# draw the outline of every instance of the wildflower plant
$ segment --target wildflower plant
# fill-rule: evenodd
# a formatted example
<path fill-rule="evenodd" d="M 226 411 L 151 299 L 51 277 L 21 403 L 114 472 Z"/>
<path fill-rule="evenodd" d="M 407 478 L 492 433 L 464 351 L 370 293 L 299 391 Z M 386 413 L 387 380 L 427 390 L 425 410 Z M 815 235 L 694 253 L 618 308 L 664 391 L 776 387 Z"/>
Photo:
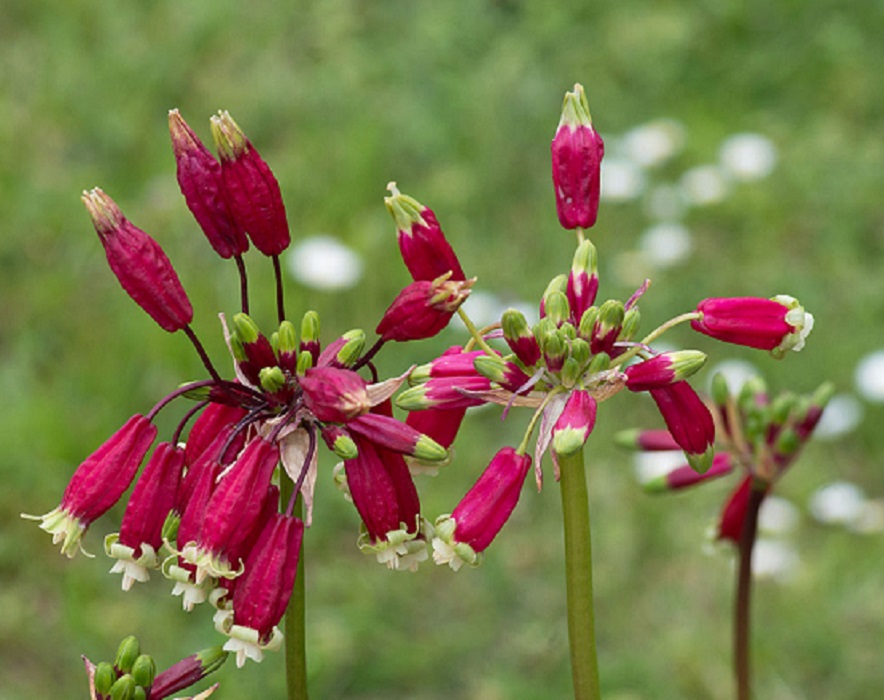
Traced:
<path fill-rule="evenodd" d="M 215 627 L 228 638 L 223 650 L 235 653 L 238 667 L 281 645 L 284 637 L 278 626 L 287 609 L 289 697 L 306 697 L 303 631 L 302 541 L 313 516 L 313 493 L 318 474 L 318 451 L 323 444 L 341 460 L 347 492 L 363 523 L 358 545 L 392 569 L 413 570 L 428 554 L 428 534 L 421 516 L 419 498 L 405 458 L 431 465 L 447 459 L 447 449 L 415 427 L 393 418 L 391 398 L 406 377 L 379 380 L 372 360 L 386 343 L 430 338 L 445 327 L 474 284 L 460 270 L 444 264 L 430 275 L 426 265 L 395 299 L 376 326 L 377 341 L 368 347 L 364 330 L 354 329 L 323 346 L 318 313 L 307 309 L 297 326 L 286 317 L 279 257 L 291 242 L 288 220 L 276 177 L 240 128 L 226 111 L 210 118 L 218 159 L 207 149 L 176 109 L 168 117 L 181 194 L 216 254 L 236 262 L 242 308 L 228 320 L 220 315 L 232 370 L 226 379 L 215 367 L 192 328 L 193 307 L 168 257 L 157 242 L 127 219 L 114 201 L 98 187 L 81 197 L 107 255 L 109 266 L 128 295 L 168 333 L 183 332 L 198 353 L 208 377 L 180 385 L 144 414 L 134 415 L 75 470 L 58 506 L 36 519 L 69 558 L 83 550 L 82 538 L 91 525 L 121 499 L 134 481 L 118 532 L 105 537 L 104 549 L 126 590 L 158 573 L 170 580 L 186 611 L 207 602 L 216 608 Z M 266 335 L 252 318 L 244 254 L 252 246 L 271 260 L 276 284 L 276 328 Z M 157 413 L 182 400 L 190 402 L 173 433 L 155 447 Z M 422 257 L 436 259 L 439 240 L 417 238 Z M 415 256 L 409 240 L 399 240 L 407 261 Z M 150 698 L 167 696 L 136 682 Z M 131 684 L 122 672 L 110 684 Z"/>
<path fill-rule="evenodd" d="M 735 471 L 739 474 L 737 484 L 724 504 L 713 533 L 715 539 L 736 548 L 738 556 L 733 625 L 733 649 L 736 696 L 739 700 L 751 698 L 751 681 L 749 652 L 752 572 L 752 555 L 757 533 L 759 513 L 766 497 L 791 466 L 811 437 L 833 392 L 833 386 L 827 382 L 808 395 L 797 395 L 787 391 L 771 397 L 764 381 L 758 377 L 747 380 L 736 395 L 732 394 L 723 375 L 717 373 L 712 380 L 711 398 L 706 401 L 716 425 L 716 453 L 711 468 L 701 475 L 685 464 L 645 483 L 644 488 L 652 494 L 684 489 L 723 477 Z M 619 433 L 615 438 L 622 446 L 643 451 L 675 450 L 679 447 L 669 432 L 660 430 L 632 430 Z"/>
<path fill-rule="evenodd" d="M 532 465 L 538 491 L 543 483 L 543 458 L 548 452 L 562 494 L 568 624 L 575 698 L 598 698 L 600 692 L 595 642 L 588 492 L 582 450 L 594 427 L 599 405 L 624 390 L 633 393 L 647 392 L 655 402 L 665 423 L 667 440 L 684 452 L 690 474 L 716 473 L 718 463 L 714 454 L 716 423 L 712 412 L 687 382 L 705 363 L 706 354 L 692 349 L 659 351 L 653 345 L 666 331 L 685 323 L 700 333 L 730 343 L 766 350 L 777 358 L 802 348 L 813 319 L 793 297 L 709 298 L 644 335 L 640 333 L 639 302 L 650 285 L 648 280 L 627 299 L 599 300 L 598 251 L 585 232 L 597 220 L 603 141 L 593 126 L 584 90 L 579 84 L 565 96 L 561 119 L 551 146 L 553 184 L 559 221 L 564 229 L 575 231 L 576 245 L 569 270 L 552 278 L 539 300 L 539 321 L 532 325 L 518 309 L 506 310 L 498 323 L 478 330 L 462 309 L 457 309 L 472 337 L 464 347 L 456 346 L 409 373 L 410 388 L 398 395 L 396 405 L 412 412 L 407 420 L 433 435 L 445 435 L 446 446 L 470 407 L 491 403 L 503 406 L 503 416 L 520 407 L 533 412 L 519 445 L 500 448 L 472 487 L 450 513 L 436 519 L 432 542 L 434 561 L 458 571 L 464 564 L 476 566 L 513 511 Z M 425 228 L 436 225 L 427 208 L 395 191 L 387 203 L 394 212 L 409 211 L 411 219 L 395 214 L 401 235 L 418 239 Z"/>

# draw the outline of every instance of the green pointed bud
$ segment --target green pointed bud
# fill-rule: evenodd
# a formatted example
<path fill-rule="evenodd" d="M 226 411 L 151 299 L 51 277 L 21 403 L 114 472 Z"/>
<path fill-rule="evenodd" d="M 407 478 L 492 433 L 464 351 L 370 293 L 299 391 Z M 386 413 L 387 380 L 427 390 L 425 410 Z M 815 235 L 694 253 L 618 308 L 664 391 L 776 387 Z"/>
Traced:
<path fill-rule="evenodd" d="M 589 239 L 584 239 L 578 246 L 573 257 L 571 269 L 574 273 L 584 272 L 590 276 L 597 274 L 597 251 L 595 247 Z"/>
<path fill-rule="evenodd" d="M 286 320 L 281 323 L 279 329 L 274 335 L 275 339 L 274 348 L 278 354 L 283 353 L 289 353 L 293 354 L 297 353 L 298 345 L 295 326 L 291 322 Z"/>
<path fill-rule="evenodd" d="M 561 380 L 563 385 L 569 389 L 574 387 L 581 374 L 581 363 L 575 360 L 573 356 L 566 359 L 561 371 Z"/>
<path fill-rule="evenodd" d="M 587 370 L 587 374 L 594 374 L 608 370 L 610 367 L 611 361 L 610 356 L 606 353 L 602 352 L 595 355 L 592 359 Z"/>
<path fill-rule="evenodd" d="M 337 352 L 336 357 L 338 361 L 345 367 L 350 367 L 360 358 L 364 350 L 366 337 L 365 332 L 361 329 L 352 329 L 341 336 L 346 340 L 342 348 Z"/>
<path fill-rule="evenodd" d="M 256 323 L 245 313 L 236 313 L 233 318 L 234 330 L 237 336 L 244 344 L 248 344 L 256 342 L 260 335 L 260 330 Z"/>
<path fill-rule="evenodd" d="M 261 386 L 264 390 L 270 393 L 274 393 L 285 387 L 286 383 L 286 378 L 283 372 L 278 366 L 261 368 L 259 372 L 259 378 Z"/>
<path fill-rule="evenodd" d="M 501 325 L 505 339 L 516 342 L 531 335 L 531 331 L 526 318 L 522 312 L 513 308 L 505 310 L 501 318 Z"/>
<path fill-rule="evenodd" d="M 714 449 L 711 445 L 703 454 L 693 454 L 685 452 L 686 457 L 689 465 L 693 470 L 699 474 L 703 474 L 709 470 L 712 465 L 714 454 Z"/>
<path fill-rule="evenodd" d="M 816 389 L 810 398 L 811 406 L 821 409 L 825 407 L 834 395 L 835 391 L 835 385 L 831 382 L 825 382 Z"/>
<path fill-rule="evenodd" d="M 586 365 L 590 358 L 591 353 L 589 343 L 582 338 L 578 337 L 571 340 L 571 357 L 582 367 Z"/>
<path fill-rule="evenodd" d="M 243 362 L 247 361 L 247 356 L 242 341 L 234 329 L 229 338 L 229 343 L 233 357 L 238 362 Z"/>
<path fill-rule="evenodd" d="M 663 354 L 670 359 L 670 368 L 673 373 L 673 381 L 680 381 L 686 379 L 696 373 L 705 363 L 707 359 L 707 355 L 701 351 L 693 350 L 680 350 Z"/>
<path fill-rule="evenodd" d="M 559 331 L 563 336 L 565 338 L 570 341 L 573 341 L 577 336 L 575 327 L 570 322 L 566 321 L 559 326 Z"/>
<path fill-rule="evenodd" d="M 332 445 L 332 449 L 337 456 L 344 460 L 355 459 L 358 455 L 358 449 L 356 444 L 351 437 L 344 435 L 338 435 L 335 439 Z"/>
<path fill-rule="evenodd" d="M 759 377 L 755 376 L 747 380 L 743 385 L 738 395 L 737 401 L 741 409 L 748 412 L 752 410 L 759 405 L 766 403 L 767 389 L 766 383 Z"/>
<path fill-rule="evenodd" d="M 228 653 L 220 646 L 215 646 L 203 650 L 197 653 L 196 657 L 199 662 L 203 677 L 208 675 L 221 667 L 228 657 Z"/>
<path fill-rule="evenodd" d="M 153 683 L 156 673 L 156 664 L 152 657 L 148 655 L 143 654 L 136 658 L 131 671 L 132 677 L 137 685 L 143 688 L 149 688 Z"/>
<path fill-rule="evenodd" d="M 542 301 L 545 305 L 548 296 L 555 292 L 567 293 L 567 282 L 568 276 L 565 274 L 560 274 L 553 278 L 549 283 L 542 296 Z"/>
<path fill-rule="evenodd" d="M 724 375 L 720 373 L 713 374 L 711 382 L 711 397 L 716 406 L 723 410 L 730 398 L 730 394 L 728 384 Z"/>
<path fill-rule="evenodd" d="M 474 359 L 474 366 L 477 372 L 491 381 L 500 384 L 504 383 L 506 376 L 506 363 L 500 356 L 481 355 Z"/>
<path fill-rule="evenodd" d="M 773 424 L 778 425 L 784 425 L 789 418 L 792 412 L 798 406 L 798 400 L 796 396 L 790 392 L 783 392 L 776 397 L 770 407 L 770 419 Z"/>
<path fill-rule="evenodd" d="M 592 306 L 582 314 L 577 333 L 579 337 L 587 341 L 591 340 L 595 325 L 598 319 L 599 311 L 598 307 Z"/>
<path fill-rule="evenodd" d="M 668 475 L 664 474 L 645 481 L 640 484 L 641 488 L 647 493 L 652 494 L 664 493 L 672 490 L 669 484 Z"/>
<path fill-rule="evenodd" d="M 319 342 L 320 332 L 320 318 L 317 312 L 310 310 L 303 315 L 301 326 L 301 343 Z"/>
<path fill-rule="evenodd" d="M 600 327 L 597 335 L 602 337 L 612 330 L 621 328 L 623 324 L 625 316 L 625 309 L 623 303 L 618 300 L 608 300 L 603 303 L 599 309 L 598 322 Z"/>
<path fill-rule="evenodd" d="M 278 346 L 279 336 L 278 331 L 274 331 L 271 335 L 269 339 L 272 350 L 273 350 L 274 354 L 278 354 Z"/>
<path fill-rule="evenodd" d="M 432 462 L 436 462 L 444 460 L 448 457 L 448 450 L 427 435 L 421 435 L 416 442 L 412 456 L 418 460 Z"/>
<path fill-rule="evenodd" d="M 167 515 L 161 530 L 163 541 L 172 542 L 176 541 L 178 530 L 181 520 L 181 515 L 173 510 Z"/>
<path fill-rule="evenodd" d="M 640 446 L 639 437 L 642 433 L 642 429 L 637 428 L 633 429 L 620 430 L 614 434 L 613 438 L 616 445 L 622 448 L 632 450 L 639 450 Z"/>
<path fill-rule="evenodd" d="M 568 348 L 564 337 L 559 333 L 554 331 L 547 334 L 541 344 L 548 369 L 554 372 L 560 371 L 568 354 Z"/>
<path fill-rule="evenodd" d="M 546 318 L 552 319 L 556 326 L 560 326 L 570 317 L 570 308 L 566 294 L 561 291 L 553 291 L 544 297 Z"/>
<path fill-rule="evenodd" d="M 147 692 L 144 688 L 140 686 L 136 686 L 133 696 L 133 700 L 147 700 Z"/>
<path fill-rule="evenodd" d="M 105 661 L 96 665 L 93 679 L 95 691 L 102 696 L 106 696 L 110 694 L 111 689 L 117 678 L 117 673 L 112 664 Z"/>
<path fill-rule="evenodd" d="M 126 674 L 118 678 L 113 685 L 110 692 L 110 700 L 134 700 L 135 696 L 136 684 L 131 675 Z"/>
<path fill-rule="evenodd" d="M 140 654 L 140 646 L 136 636 L 130 636 L 121 641 L 115 659 L 114 665 L 120 672 L 126 674 L 130 672 L 135 661 Z"/>
<path fill-rule="evenodd" d="M 783 429 L 777 437 L 775 449 L 781 455 L 789 455 L 797 451 L 800 447 L 802 442 L 798 434 L 791 428 L 788 427 Z"/>
<path fill-rule="evenodd" d="M 304 375 L 308 369 L 313 368 L 313 360 L 312 355 L 308 352 L 302 352 L 298 354 L 296 367 L 298 375 Z"/>
<path fill-rule="evenodd" d="M 547 338 L 552 334 L 554 335 L 556 331 L 556 325 L 552 320 L 547 317 L 543 317 L 534 327 L 534 333 L 538 344 L 542 352 Z"/>
<path fill-rule="evenodd" d="M 640 325 L 640 313 L 638 307 L 632 307 L 625 312 L 621 329 L 618 340 L 623 341 L 629 341 L 633 339 L 637 333 Z"/>

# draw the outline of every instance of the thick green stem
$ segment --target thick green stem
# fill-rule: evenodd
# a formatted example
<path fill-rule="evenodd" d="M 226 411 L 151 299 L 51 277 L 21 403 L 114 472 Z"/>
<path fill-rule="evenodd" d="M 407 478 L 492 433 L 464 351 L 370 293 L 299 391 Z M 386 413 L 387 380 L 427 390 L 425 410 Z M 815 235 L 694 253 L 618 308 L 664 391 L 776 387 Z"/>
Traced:
<path fill-rule="evenodd" d="M 308 697 L 307 688 L 306 657 L 305 624 L 305 609 L 306 605 L 304 568 L 305 548 L 302 542 L 297 572 L 293 590 L 284 619 L 285 657 L 287 700 L 304 700 Z M 281 507 L 285 509 L 293 492 L 294 483 L 284 477 L 281 481 Z M 303 507 L 300 495 L 296 502 L 293 515 L 303 517 Z"/>
<path fill-rule="evenodd" d="M 595 638 L 589 503 L 582 449 L 569 457 L 559 457 L 561 476 L 560 484 L 563 510 L 568 624 L 574 694 L 575 700 L 598 700 L 600 696 L 598 665 Z"/>
<path fill-rule="evenodd" d="M 737 576 L 737 587 L 734 610 L 734 668 L 736 684 L 736 696 L 738 700 L 747 700 L 751 699 L 750 642 L 751 601 L 752 575 L 752 553 L 756 539 L 759 511 L 766 494 L 765 487 L 757 488 L 754 484 L 749 496 L 739 547 L 739 564 Z"/>

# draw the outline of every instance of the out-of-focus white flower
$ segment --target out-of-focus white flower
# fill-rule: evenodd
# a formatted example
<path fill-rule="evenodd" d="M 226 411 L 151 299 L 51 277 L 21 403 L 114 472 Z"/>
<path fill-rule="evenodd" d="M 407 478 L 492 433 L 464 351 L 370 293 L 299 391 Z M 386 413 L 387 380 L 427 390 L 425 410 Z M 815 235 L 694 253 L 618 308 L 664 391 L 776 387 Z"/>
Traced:
<path fill-rule="evenodd" d="M 686 201 L 695 206 L 703 206 L 717 203 L 725 199 L 729 191 L 729 186 L 726 174 L 716 165 L 704 165 L 692 168 L 685 172 L 681 179 L 680 185 L 685 197 Z"/>
<path fill-rule="evenodd" d="M 657 267 L 668 267 L 683 261 L 689 254 L 692 248 L 692 241 L 690 233 L 685 226 L 675 223 L 660 223 L 650 227 L 643 232 L 640 239 L 640 248 L 648 260 Z"/>
<path fill-rule="evenodd" d="M 646 168 L 653 167 L 661 164 L 676 154 L 682 149 L 685 140 L 684 127 L 674 120 L 658 119 L 634 128 L 624 135 L 621 145 L 624 155 L 640 166 Z"/>
<path fill-rule="evenodd" d="M 855 429 L 863 418 L 863 405 L 854 397 L 847 394 L 841 394 L 832 397 L 827 405 L 819 422 L 814 431 L 815 438 L 826 440 L 837 438 Z"/>
<path fill-rule="evenodd" d="M 293 278 L 305 286 L 317 289 L 329 290 L 346 289 L 355 286 L 361 278 L 363 271 L 363 264 L 359 255 L 330 235 L 315 235 L 303 239 L 293 246 L 286 258 L 286 265 Z"/>
<path fill-rule="evenodd" d="M 752 554 L 752 567 L 753 575 L 757 578 L 769 578 L 781 583 L 787 583 L 795 578 L 800 569 L 800 558 L 791 545 L 783 541 L 760 538 L 755 543 Z"/>
<path fill-rule="evenodd" d="M 811 497 L 809 505 L 811 513 L 818 521 L 828 524 L 850 525 L 858 520 L 862 515 L 866 499 L 862 489 L 854 483 L 840 481 L 831 483 L 817 489 Z"/>
<path fill-rule="evenodd" d="M 640 168 L 629 159 L 611 156 L 604 159 L 601 166 L 601 198 L 611 201 L 626 201 L 634 199 L 640 195 L 645 189 L 645 178 Z"/>
<path fill-rule="evenodd" d="M 680 219 L 683 215 L 687 206 L 682 189 L 676 184 L 660 184 L 652 187 L 648 194 L 645 206 L 646 213 L 652 220 L 675 221 Z"/>
<path fill-rule="evenodd" d="M 884 350 L 878 350 L 862 358 L 856 367 L 854 378 L 857 390 L 865 399 L 875 402 L 884 402 Z"/>
<path fill-rule="evenodd" d="M 763 500 L 760 511 L 758 526 L 760 531 L 773 535 L 786 535 L 794 531 L 799 521 L 799 512 L 797 507 L 789 501 L 783 498 L 775 496 L 769 496 Z"/>
<path fill-rule="evenodd" d="M 674 451 L 663 451 L 635 452 L 634 457 L 634 468 L 636 477 L 639 483 L 643 484 L 666 474 L 685 463 L 685 454 L 679 450 Z"/>
<path fill-rule="evenodd" d="M 772 141 L 763 135 L 755 133 L 741 133 L 733 135 L 725 140 L 720 149 L 719 155 L 721 165 L 734 180 L 749 181 L 767 177 L 774 169 L 777 159 L 777 150 Z"/>

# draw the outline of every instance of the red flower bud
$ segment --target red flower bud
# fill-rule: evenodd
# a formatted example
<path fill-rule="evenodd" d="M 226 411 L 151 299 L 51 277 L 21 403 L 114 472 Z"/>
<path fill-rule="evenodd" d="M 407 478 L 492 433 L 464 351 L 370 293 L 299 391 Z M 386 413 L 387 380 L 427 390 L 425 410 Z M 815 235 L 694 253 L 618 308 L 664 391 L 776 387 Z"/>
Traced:
<path fill-rule="evenodd" d="M 125 218 L 115 202 L 100 189 L 96 188 L 89 192 L 84 192 L 82 198 L 105 250 L 109 265 L 126 292 L 143 309 L 166 331 L 174 332 L 188 325 L 193 317 L 193 310 L 188 298 L 168 258 L 156 241 Z"/>
<path fill-rule="evenodd" d="M 576 84 L 574 92 L 566 93 L 560 122 L 551 146 L 553 184 L 555 189 L 557 213 L 562 226 L 567 229 L 591 227 L 596 222 L 600 192 L 600 166 L 604 151 L 603 140 L 593 128 L 588 105 L 582 85 Z"/>
<path fill-rule="evenodd" d="M 430 281 L 450 272 L 452 280 L 464 280 L 465 276 L 454 252 L 447 240 L 432 210 L 424 206 L 409 196 L 401 195 L 393 182 L 387 185 L 391 195 L 385 198 L 385 204 L 396 222 L 399 247 L 405 264 L 415 281 L 424 280 Z"/>
<path fill-rule="evenodd" d="M 748 506 L 750 492 L 752 487 L 752 475 L 747 475 L 730 495 L 720 516 L 718 534 L 719 539 L 729 540 L 739 546 L 742 535 L 743 527 Z"/>
<path fill-rule="evenodd" d="M 248 238 L 233 218 L 226 200 L 221 173 L 221 165 L 200 140 L 176 109 L 169 112 L 169 126 L 177 167 L 177 179 L 186 203 L 213 248 L 221 257 L 226 259 L 247 252 L 249 245 Z"/>
<path fill-rule="evenodd" d="M 376 333 L 385 340 L 404 341 L 423 339 L 433 337 L 446 327 L 454 313 L 466 299 L 475 280 L 453 280 L 443 276 L 430 281 L 424 280 L 413 282 L 403 289 L 387 310 L 376 329 Z"/>
<path fill-rule="evenodd" d="M 368 412 L 370 405 L 366 381 L 354 371 L 335 367 L 316 367 L 308 370 L 300 380 L 306 405 L 318 420 L 324 422 L 345 423 Z"/>
<path fill-rule="evenodd" d="M 711 466 L 715 433 L 714 421 L 707 407 L 686 381 L 680 381 L 668 386 L 650 390 L 650 394 L 656 403 L 671 435 L 685 453 L 690 465 L 698 472 L 705 472 Z"/>
<path fill-rule="evenodd" d="M 211 118 L 211 129 L 221 161 L 222 177 L 230 209 L 237 223 L 246 231 L 256 248 L 266 256 L 275 256 L 284 251 L 290 244 L 290 234 L 285 209 L 278 182 L 267 164 L 258 153 L 243 132 L 225 110 Z"/>

